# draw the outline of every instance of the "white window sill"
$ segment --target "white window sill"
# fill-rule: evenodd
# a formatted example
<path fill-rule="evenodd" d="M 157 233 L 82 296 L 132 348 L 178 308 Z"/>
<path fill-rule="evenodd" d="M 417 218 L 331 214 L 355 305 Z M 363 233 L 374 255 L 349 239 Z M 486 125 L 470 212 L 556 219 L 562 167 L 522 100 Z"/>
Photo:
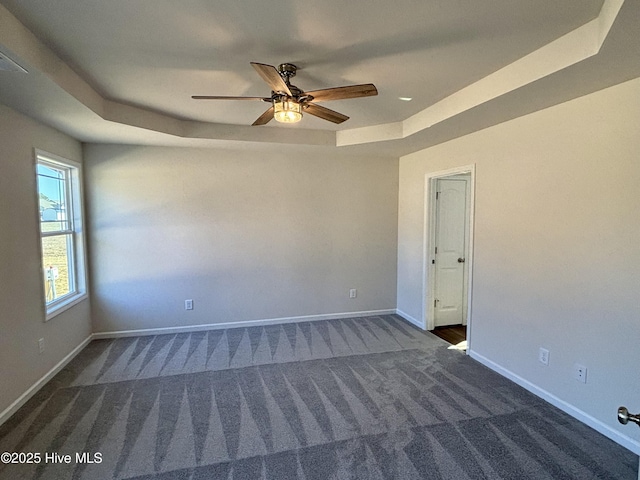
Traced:
<path fill-rule="evenodd" d="M 46 313 L 45 322 L 50 320 L 56 316 L 76 305 L 82 301 L 88 298 L 88 296 L 86 292 L 80 293 L 69 298 L 64 301 L 52 306 L 47 307 Z"/>

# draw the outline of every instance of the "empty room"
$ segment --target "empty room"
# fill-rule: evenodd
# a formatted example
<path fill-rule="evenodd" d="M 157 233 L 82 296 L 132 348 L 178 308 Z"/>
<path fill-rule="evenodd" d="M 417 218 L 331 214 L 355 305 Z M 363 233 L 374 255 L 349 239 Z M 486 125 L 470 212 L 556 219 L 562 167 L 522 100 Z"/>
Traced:
<path fill-rule="evenodd" d="M 454 2 L 402 0 L 398 2 L 295 2 L 138 0 L 134 2 L 0 0 L 0 479 L 234 480 L 443 479 L 640 479 L 640 190 L 640 0 L 605 0 Z"/>

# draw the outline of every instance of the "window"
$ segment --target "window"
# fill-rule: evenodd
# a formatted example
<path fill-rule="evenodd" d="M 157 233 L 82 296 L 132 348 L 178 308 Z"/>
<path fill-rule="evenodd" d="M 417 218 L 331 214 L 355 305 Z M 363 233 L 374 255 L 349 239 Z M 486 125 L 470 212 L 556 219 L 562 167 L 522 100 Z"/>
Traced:
<path fill-rule="evenodd" d="M 86 297 L 86 280 L 84 254 L 84 244 L 82 224 L 82 201 L 80 164 L 36 150 L 36 167 L 39 207 L 42 264 L 43 268 L 44 295 L 48 320 Z"/>

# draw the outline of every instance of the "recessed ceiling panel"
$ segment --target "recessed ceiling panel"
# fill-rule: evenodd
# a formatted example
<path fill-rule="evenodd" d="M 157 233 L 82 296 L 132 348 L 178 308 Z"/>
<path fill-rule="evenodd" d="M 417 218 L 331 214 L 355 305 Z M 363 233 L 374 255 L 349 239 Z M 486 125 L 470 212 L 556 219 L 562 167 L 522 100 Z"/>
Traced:
<path fill-rule="evenodd" d="M 106 98 L 182 118 L 225 124 L 250 125 L 264 105 L 230 101 L 200 102 L 192 100 L 190 95 L 236 95 L 269 96 L 269 89 L 250 66 L 250 61 L 275 65 L 289 61 L 301 68 L 292 82 L 305 91 L 357 83 L 375 83 L 380 96 L 336 102 L 329 106 L 352 118 L 340 126 L 306 118 L 294 128 L 343 129 L 400 121 L 574 29 L 598 16 L 603 0 L 495 0 L 490 2 L 422 0 L 347 2 L 337 0 L 281 2 L 222 0 L 216 2 L 160 0 L 113 2 L 101 0 L 2 0 L 2 4 Z M 414 98 L 411 102 L 398 101 L 399 96 Z"/>

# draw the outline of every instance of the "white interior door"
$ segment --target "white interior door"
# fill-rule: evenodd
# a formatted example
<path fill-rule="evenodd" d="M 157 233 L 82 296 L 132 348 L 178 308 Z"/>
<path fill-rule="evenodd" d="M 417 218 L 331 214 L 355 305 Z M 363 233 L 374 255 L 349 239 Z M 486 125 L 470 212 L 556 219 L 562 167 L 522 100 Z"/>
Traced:
<path fill-rule="evenodd" d="M 435 222 L 435 252 L 434 325 L 436 326 L 457 325 L 466 323 L 465 280 L 465 274 L 467 227 L 467 179 L 437 179 Z"/>

